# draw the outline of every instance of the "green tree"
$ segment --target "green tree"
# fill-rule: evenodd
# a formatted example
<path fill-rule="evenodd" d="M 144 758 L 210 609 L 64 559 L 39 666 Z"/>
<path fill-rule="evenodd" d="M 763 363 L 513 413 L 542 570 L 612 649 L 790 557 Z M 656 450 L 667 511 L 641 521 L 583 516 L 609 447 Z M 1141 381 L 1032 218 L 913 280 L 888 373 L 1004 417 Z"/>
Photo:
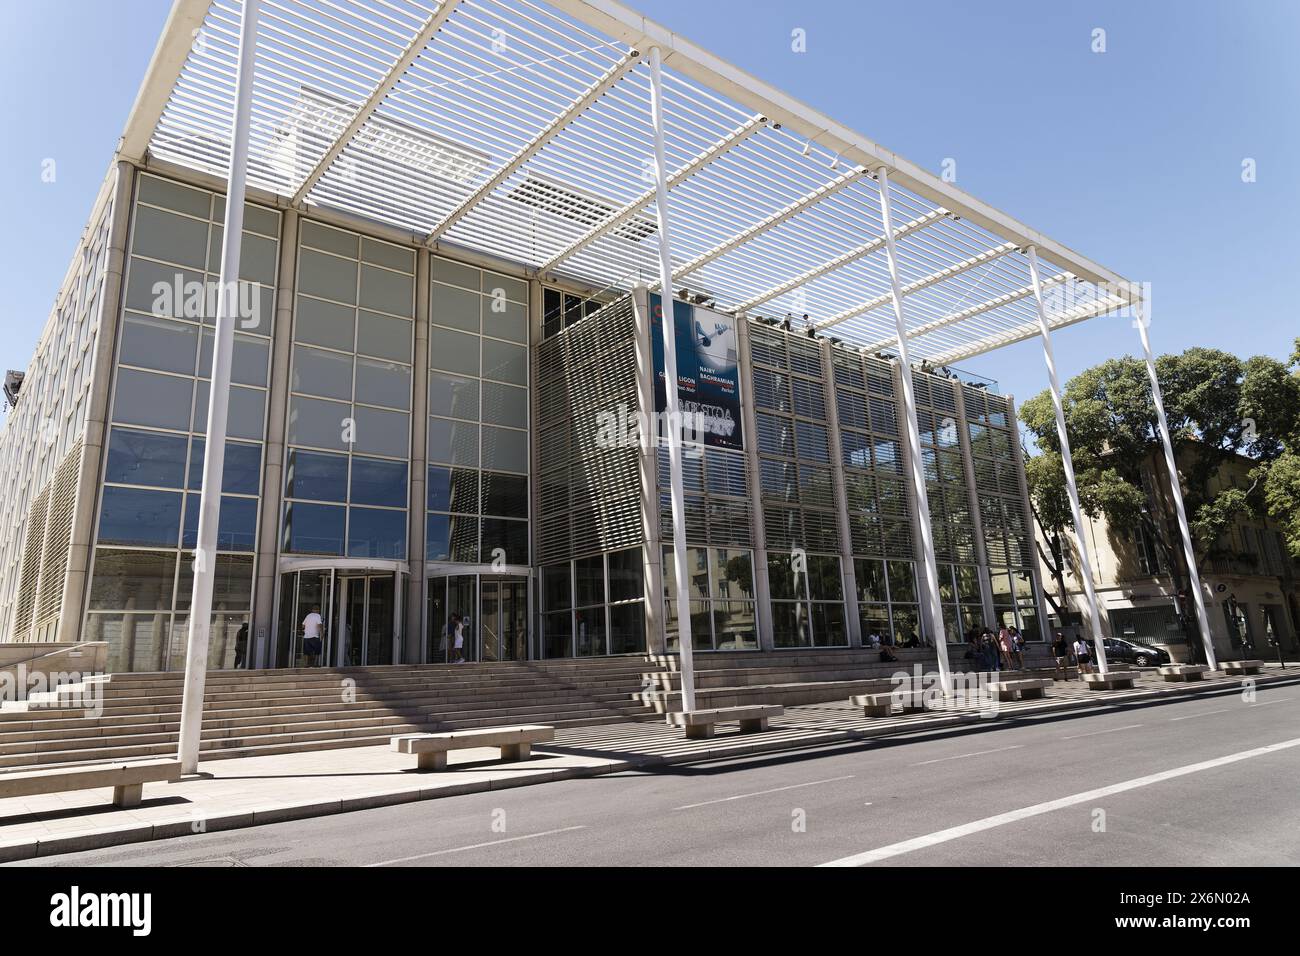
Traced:
<path fill-rule="evenodd" d="M 1283 525 L 1290 554 L 1300 558 L 1300 372 L 1300 342 L 1297 338 L 1295 351 L 1287 363 L 1259 355 L 1246 360 L 1216 349 L 1192 348 L 1179 355 L 1159 356 L 1156 365 L 1172 439 L 1180 450 L 1179 465 L 1195 550 L 1203 557 L 1215 557 L 1222 534 L 1242 516 L 1269 516 Z M 1067 382 L 1062 397 L 1082 511 L 1092 518 L 1104 517 L 1112 528 L 1143 526 L 1162 552 L 1179 591 L 1191 586 L 1184 575 L 1176 532 L 1150 511 L 1140 473 L 1154 452 L 1163 466 L 1160 435 L 1145 362 L 1126 356 L 1091 367 Z M 1026 471 L 1034 514 L 1049 548 L 1044 558 L 1056 581 L 1061 602 L 1051 601 L 1059 613 L 1065 603 L 1063 548 L 1072 524 L 1059 451 L 1060 447 L 1051 395 L 1046 390 L 1022 404 L 1019 417 L 1040 451 L 1026 459 Z M 1223 463 L 1241 453 L 1256 460 L 1248 489 L 1229 489 L 1212 496 L 1209 482 Z"/>

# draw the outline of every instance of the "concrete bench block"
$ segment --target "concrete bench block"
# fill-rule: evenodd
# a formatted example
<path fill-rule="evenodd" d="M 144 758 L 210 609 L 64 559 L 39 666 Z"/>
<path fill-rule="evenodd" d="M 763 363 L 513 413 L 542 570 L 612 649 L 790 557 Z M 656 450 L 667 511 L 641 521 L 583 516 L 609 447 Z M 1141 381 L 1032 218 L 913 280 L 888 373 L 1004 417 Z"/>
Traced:
<path fill-rule="evenodd" d="M 422 733 L 397 735 L 390 738 L 390 749 L 399 753 L 416 755 L 418 770 L 444 770 L 447 766 L 449 750 L 498 747 L 503 761 L 511 762 L 530 760 L 532 744 L 554 741 L 554 728 L 546 725 L 519 725 L 517 726 L 480 728 L 439 733 Z"/>
<path fill-rule="evenodd" d="M 1199 681 L 1203 679 L 1205 674 L 1209 672 L 1209 667 L 1205 665 L 1177 664 L 1161 666 L 1158 670 L 1163 679 L 1167 682 L 1181 682 Z"/>
<path fill-rule="evenodd" d="M 1226 661 L 1220 662 L 1220 668 L 1224 673 L 1232 675 L 1241 674 L 1258 674 L 1262 670 L 1263 662 L 1259 660 L 1243 660 L 1241 661 Z"/>

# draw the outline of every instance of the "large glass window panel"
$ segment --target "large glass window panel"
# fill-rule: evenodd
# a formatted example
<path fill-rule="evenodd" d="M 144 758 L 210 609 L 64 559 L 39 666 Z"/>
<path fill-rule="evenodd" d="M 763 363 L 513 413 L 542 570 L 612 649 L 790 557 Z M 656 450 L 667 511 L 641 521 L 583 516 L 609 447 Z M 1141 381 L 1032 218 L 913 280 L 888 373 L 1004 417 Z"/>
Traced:
<path fill-rule="evenodd" d="M 710 602 L 690 600 L 690 623 L 692 634 L 692 645 L 695 650 L 711 650 L 713 646 L 711 623 L 712 614 Z M 676 600 L 665 601 L 665 616 L 664 625 L 666 645 L 669 652 L 680 651 L 680 638 Z"/>
<path fill-rule="evenodd" d="M 478 562 L 480 557 L 479 540 L 479 518 L 465 515 L 451 515 L 449 521 L 449 560 L 457 562 Z"/>
<path fill-rule="evenodd" d="M 768 559 L 770 588 L 772 600 L 781 600 L 802 599 L 806 597 L 806 570 L 789 554 L 770 553 Z"/>
<path fill-rule="evenodd" d="M 139 255 L 201 269 L 206 267 L 208 243 L 208 222 L 137 204 L 132 241 L 133 251 Z"/>
<path fill-rule="evenodd" d="M 528 391 L 524 388 L 490 382 L 483 382 L 482 418 L 484 422 L 521 428 L 526 428 L 528 423 Z"/>
<path fill-rule="evenodd" d="M 715 644 L 715 649 L 720 651 L 737 650 L 757 650 L 758 644 L 754 602 L 716 601 L 712 604 Z"/>
<path fill-rule="evenodd" d="M 402 247 L 368 238 L 362 236 L 360 257 L 363 261 L 376 264 L 401 272 L 412 273 L 414 269 L 414 256 L 411 250 Z"/>
<path fill-rule="evenodd" d="M 346 509 L 341 506 L 324 505 L 301 502 L 287 502 L 285 506 L 284 529 L 284 550 L 291 553 L 306 554 L 343 555 Z"/>
<path fill-rule="evenodd" d="M 216 558 L 213 579 L 212 605 L 214 610 L 250 610 L 252 605 L 254 557 L 250 555 L 218 554 Z M 182 556 L 179 565 L 176 595 L 176 610 L 186 612 L 190 608 L 193 588 L 193 561 L 187 556 Z"/>
<path fill-rule="evenodd" d="M 412 345 L 413 323 L 408 320 L 361 310 L 358 315 L 357 352 L 364 354 L 410 364 L 412 356 Z"/>
<path fill-rule="evenodd" d="M 957 575 L 958 597 L 962 602 L 979 603 L 981 598 L 978 567 L 966 565 L 957 565 Z"/>
<path fill-rule="evenodd" d="M 489 339 L 482 339 L 482 373 L 484 378 L 521 385 L 527 385 L 527 348 Z"/>
<path fill-rule="evenodd" d="M 267 385 L 270 344 L 269 340 L 254 336 L 236 334 L 233 339 L 231 375 L 232 382 L 263 387 Z M 199 378 L 210 378 L 212 363 L 212 350 L 215 334 L 214 329 L 205 329 L 203 333 L 198 369 Z"/>
<path fill-rule="evenodd" d="M 859 604 L 858 610 L 864 646 L 873 646 L 877 643 L 886 644 L 890 641 L 892 632 L 888 604 Z M 871 641 L 872 634 L 876 637 L 877 641 Z"/>
<path fill-rule="evenodd" d="M 185 430 L 189 429 L 194 380 L 121 368 L 117 372 L 113 411 L 113 421 L 147 426 Z"/>
<path fill-rule="evenodd" d="M 452 511 L 466 513 L 478 513 L 479 487 L 479 476 L 477 472 L 469 469 L 453 469 L 431 465 L 428 470 L 427 485 L 427 508 L 433 511 Z"/>
<path fill-rule="evenodd" d="M 356 333 L 356 311 L 351 307 L 299 295 L 295 319 L 294 336 L 296 341 L 350 352 L 354 348 Z"/>
<path fill-rule="evenodd" d="M 708 548 L 686 548 L 686 567 L 688 596 L 691 600 L 709 598 L 709 587 Z M 663 582 L 665 597 L 674 601 L 677 597 L 677 590 L 675 564 L 675 553 L 672 547 L 666 546 L 663 550 Z"/>
<path fill-rule="evenodd" d="M 173 488 L 180 488 L 184 480 L 186 456 L 186 438 L 182 436 L 117 428 L 113 428 L 110 437 L 104 478 L 106 482 Z"/>
<path fill-rule="evenodd" d="M 103 544 L 147 545 L 173 547 L 177 546 L 181 508 L 181 497 L 179 493 L 109 486 L 104 488 L 101 506 L 98 541 Z"/>
<path fill-rule="evenodd" d="M 449 284 L 476 291 L 480 289 L 481 273 L 479 269 L 448 259 L 435 256 L 431 260 L 432 277 L 436 282 Z"/>
<path fill-rule="evenodd" d="M 608 558 L 608 567 L 609 589 L 608 600 L 612 602 L 644 598 L 644 594 L 642 549 L 639 547 L 609 553 Z"/>
<path fill-rule="evenodd" d="M 173 590 L 176 567 L 176 551 L 165 552 L 96 548 L 90 587 L 89 608 L 111 610 L 171 610 Z"/>
<path fill-rule="evenodd" d="M 614 605 L 609 608 L 609 654 L 643 653 L 645 649 L 644 601 L 637 601 L 631 603 Z"/>
<path fill-rule="evenodd" d="M 119 358 L 123 364 L 189 375 L 194 374 L 199 338 L 199 326 L 185 322 L 133 314 L 128 312 L 123 318 Z"/>
<path fill-rule="evenodd" d="M 493 427 L 484 425 L 482 431 L 482 463 L 484 468 L 523 473 L 528 472 L 528 433 L 524 431 Z"/>
<path fill-rule="evenodd" d="M 304 498 L 322 501 L 345 501 L 347 496 L 347 456 L 304 451 L 297 449 L 290 449 L 286 471 L 286 496 L 294 498 Z"/>
<path fill-rule="evenodd" d="M 480 303 L 482 298 L 478 293 L 434 282 L 432 294 L 431 317 L 434 326 L 445 326 L 475 332 L 480 331 Z"/>
<path fill-rule="evenodd" d="M 773 625 L 773 641 L 775 647 L 806 647 L 811 645 L 811 638 L 808 606 L 806 602 L 783 601 L 772 604 Z"/>
<path fill-rule="evenodd" d="M 565 610 L 557 613 L 542 614 L 542 645 L 545 658 L 550 659 L 563 658 L 572 656 L 572 611 Z"/>
<path fill-rule="evenodd" d="M 549 611 L 564 610 L 572 607 L 571 582 L 571 570 L 569 562 L 546 567 L 542 569 L 543 607 Z"/>
<path fill-rule="evenodd" d="M 293 356 L 292 391 L 320 397 L 350 400 L 353 394 L 353 356 L 299 345 L 294 347 Z"/>
<path fill-rule="evenodd" d="M 355 261 L 305 248 L 300 251 L 297 281 L 300 292 L 352 305 L 356 305 L 357 279 L 357 265 Z"/>
<path fill-rule="evenodd" d="M 232 442 L 226 442 L 224 455 L 222 489 L 225 493 L 257 495 L 261 491 L 261 445 Z M 190 490 L 201 490 L 205 450 L 205 439 L 196 437 L 191 442 L 188 484 Z"/>
<path fill-rule="evenodd" d="M 916 647 L 920 645 L 919 613 L 916 605 L 901 605 L 896 603 L 891 606 L 894 640 L 897 645 L 907 647 Z"/>
<path fill-rule="evenodd" d="M 364 508 L 354 506 L 349 509 L 348 544 L 347 553 L 349 557 L 366 557 L 403 560 L 406 556 L 406 511 Z"/>
<path fill-rule="evenodd" d="M 742 598 L 749 599 L 753 597 L 752 567 L 752 555 L 747 549 L 710 549 L 712 564 L 712 597 L 733 600 Z"/>
<path fill-rule="evenodd" d="M 301 224 L 301 241 L 302 245 L 331 252 L 354 259 L 358 258 L 358 236 L 353 233 L 331 227 L 305 219 Z"/>
<path fill-rule="evenodd" d="M 426 522 L 426 560 L 435 561 L 449 561 L 451 555 L 450 524 L 452 516 L 445 514 L 428 514 Z"/>
<path fill-rule="evenodd" d="M 414 280 L 412 276 L 362 263 L 360 267 L 360 292 L 359 305 L 364 308 L 410 317 L 413 313 Z"/>
<path fill-rule="evenodd" d="M 917 601 L 914 568 L 912 562 L 894 561 L 888 561 L 888 567 L 890 598 L 893 603 L 905 602 L 910 603 Z"/>
<path fill-rule="evenodd" d="M 230 551 L 252 551 L 255 547 L 256 535 L 257 499 L 223 496 L 221 500 L 218 523 L 217 549 Z M 185 509 L 185 521 L 182 538 L 182 548 L 193 548 L 197 546 L 197 536 L 200 498 L 199 494 L 191 493 L 186 496 Z"/>
<path fill-rule="evenodd" d="M 578 607 L 603 603 L 605 599 L 604 561 L 603 554 L 589 557 L 574 561 L 575 589 L 575 600 Z"/>
<path fill-rule="evenodd" d="M 885 603 L 888 597 L 885 579 L 884 561 L 872 559 L 855 559 L 854 563 L 857 592 L 857 599 L 860 604 L 871 603 Z"/>
<path fill-rule="evenodd" d="M 212 194 L 163 179 L 147 175 L 138 177 L 137 197 L 139 202 L 164 207 L 169 210 L 204 219 L 210 217 Z"/>
<path fill-rule="evenodd" d="M 409 414 L 399 412 L 358 406 L 354 408 L 355 429 L 353 451 L 362 453 L 404 458 L 408 456 L 409 440 Z"/>
<path fill-rule="evenodd" d="M 201 319 L 208 310 L 209 301 L 204 272 L 183 269 L 177 266 L 134 257 L 130 261 L 124 304 L 126 309 L 156 317 Z"/>
<path fill-rule="evenodd" d="M 477 466 L 479 462 L 479 425 L 436 418 L 430 418 L 429 423 L 428 448 L 427 454 L 430 461 L 435 462 L 456 465 Z"/>
<path fill-rule="evenodd" d="M 482 297 L 482 334 L 521 343 L 527 342 L 527 309 L 525 305 L 492 296 L 489 290 L 484 290 L 490 293 Z M 485 276 L 485 284 L 489 281 Z"/>
<path fill-rule="evenodd" d="M 495 561 L 499 556 L 509 565 L 528 565 L 528 525 L 526 521 L 496 518 L 483 518 L 481 524 L 482 539 L 481 544 L 483 559 L 487 561 Z"/>
<path fill-rule="evenodd" d="M 478 336 L 434 326 L 430 331 L 430 368 L 477 377 L 480 372 L 479 345 L 480 340 Z"/>
<path fill-rule="evenodd" d="M 1013 603 L 1011 578 L 1007 569 L 995 568 L 990 570 L 990 577 L 992 588 L 993 603 L 997 605 L 1008 605 Z"/>
<path fill-rule="evenodd" d="M 822 603 L 814 602 L 812 606 L 813 622 L 813 635 L 816 646 L 823 647 L 848 646 L 848 638 L 844 607 L 842 603 Z"/>
<path fill-rule="evenodd" d="M 93 613 L 86 616 L 83 640 L 108 643 L 106 669 L 110 673 L 137 671 L 161 671 L 165 668 L 168 637 L 171 624 L 171 613 L 141 614 Z"/>
<path fill-rule="evenodd" d="M 819 555 L 807 555 L 810 597 L 814 600 L 843 600 L 843 591 L 839 558 L 835 556 Z"/>
<path fill-rule="evenodd" d="M 487 472 L 483 472 L 483 488 L 482 511 L 485 514 L 503 517 L 528 518 L 528 480 L 525 476 Z"/>
<path fill-rule="evenodd" d="M 399 409 L 409 409 L 411 390 L 411 366 L 359 356 L 356 361 L 356 384 L 355 401 Z"/>
<path fill-rule="evenodd" d="M 407 463 L 354 456 L 351 465 L 351 503 L 358 504 L 405 508 L 407 504 L 408 489 L 407 480 Z"/>
<path fill-rule="evenodd" d="M 431 415 L 478 421 L 480 416 L 479 402 L 480 386 L 478 379 L 438 372 L 430 372 L 428 410 Z"/>
<path fill-rule="evenodd" d="M 229 392 L 227 415 L 227 436 L 231 438 L 257 440 L 264 436 L 266 390 L 232 386 Z M 194 432 L 201 434 L 206 432 L 209 400 L 209 383 L 200 379 L 195 386 L 195 409 L 191 427 Z"/>

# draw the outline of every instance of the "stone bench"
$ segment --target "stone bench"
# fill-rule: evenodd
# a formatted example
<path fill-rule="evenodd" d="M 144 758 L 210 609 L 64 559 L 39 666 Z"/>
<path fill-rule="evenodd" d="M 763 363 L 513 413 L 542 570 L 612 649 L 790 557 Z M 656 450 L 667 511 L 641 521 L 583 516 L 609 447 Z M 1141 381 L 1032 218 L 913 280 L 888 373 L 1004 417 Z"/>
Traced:
<path fill-rule="evenodd" d="M 994 682 L 990 682 L 986 686 L 989 691 L 995 694 L 999 701 L 1014 701 L 1018 695 L 1020 699 L 1036 699 L 1045 697 L 1046 689 L 1056 683 L 1051 679 L 1040 679 L 1036 678 Z"/>
<path fill-rule="evenodd" d="M 422 770 L 441 770 L 447 767 L 448 751 L 484 747 L 499 747 L 501 759 L 507 761 L 522 761 L 530 758 L 532 744 L 554 741 L 554 728 L 546 725 L 517 725 L 503 727 L 481 728 L 435 733 L 425 733 L 398 735 L 390 739 L 390 749 L 399 753 L 417 755 L 417 769 Z"/>
<path fill-rule="evenodd" d="M 785 709 L 780 705 L 749 705 L 670 713 L 666 716 L 669 726 L 684 727 L 687 739 L 706 739 L 713 737 L 715 724 L 738 721 L 742 733 L 767 731 L 769 718 L 783 715 Z"/>
<path fill-rule="evenodd" d="M 113 788 L 113 804 L 122 808 L 133 808 L 141 803 L 144 783 L 158 781 L 174 782 L 181 777 L 181 762 L 167 757 L 145 760 L 49 769 L 0 773 L 0 798 L 28 796 L 105 787 Z"/>
<path fill-rule="evenodd" d="M 1187 664 L 1171 664 L 1158 667 L 1158 672 L 1166 682 L 1184 682 L 1201 681 L 1210 670 L 1207 665 Z"/>
<path fill-rule="evenodd" d="M 901 712 L 906 713 L 922 712 L 926 710 L 924 692 L 907 688 L 901 688 L 890 692 L 850 696 L 849 701 L 851 705 L 863 707 L 865 717 L 887 717 L 891 715 L 895 704 L 899 704 Z"/>
<path fill-rule="evenodd" d="M 1221 670 L 1228 675 L 1234 675 L 1243 674 L 1247 675 L 1260 673 L 1263 666 L 1263 662 L 1259 660 L 1243 660 L 1239 661 L 1222 661 L 1219 665 Z"/>
<path fill-rule="evenodd" d="M 1094 673 L 1084 674 L 1083 679 L 1090 689 L 1099 690 L 1134 689 L 1138 673 L 1131 671 L 1122 671 L 1112 670 L 1105 674 Z"/>

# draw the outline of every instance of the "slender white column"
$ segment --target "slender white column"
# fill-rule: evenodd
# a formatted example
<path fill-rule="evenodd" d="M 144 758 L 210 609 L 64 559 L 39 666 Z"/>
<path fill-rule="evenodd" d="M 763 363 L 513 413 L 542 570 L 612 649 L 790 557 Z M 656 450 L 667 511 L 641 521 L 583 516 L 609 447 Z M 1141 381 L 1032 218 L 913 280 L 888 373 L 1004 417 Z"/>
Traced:
<path fill-rule="evenodd" d="M 662 326 L 667 420 L 666 434 L 669 450 L 675 586 L 679 642 L 683 711 L 695 711 L 695 695 L 692 640 L 685 535 L 680 406 L 677 391 L 677 365 L 675 351 L 675 324 L 668 216 L 668 198 L 661 60 L 661 50 L 654 46 L 650 52 L 651 94 L 651 115 L 654 133 L 654 152 L 661 283 Z"/>
<path fill-rule="evenodd" d="M 1094 654 L 1100 673 L 1106 673 L 1107 667 L 1099 612 L 1092 574 L 1091 558 L 1083 523 L 1063 408 L 1059 378 L 1054 359 L 1035 248 L 1031 245 L 1026 248 L 1045 361 L 1048 369 L 1050 389 L 1054 405 L 1062 461 L 1080 558 L 1080 569 L 1089 609 L 1094 647 Z"/>
<path fill-rule="evenodd" d="M 934 641 L 941 686 L 945 694 L 950 694 L 953 688 L 947 653 L 947 639 L 940 600 L 930 514 L 919 439 L 919 432 L 909 351 L 889 194 L 888 169 L 882 165 L 877 171 L 886 254 L 897 333 L 896 344 L 898 351 L 911 476 L 922 548 L 922 572 L 920 576 L 922 607 L 929 620 L 931 635 Z"/>
<path fill-rule="evenodd" d="M 1189 588 L 1194 600 L 1207 664 L 1213 669 L 1218 667 L 1187 517 L 1174 452 L 1147 328 L 1149 320 L 1145 303 L 1138 301 L 1136 305 L 1137 313 L 1136 324 L 1141 340 L 1167 466 L 1172 497 L 1175 507 L 1189 578 Z"/>
<path fill-rule="evenodd" d="M 240 301 L 238 286 L 255 53 L 260 0 L 244 0 L 235 86 L 235 102 L 223 239 L 211 381 L 193 582 L 178 754 L 184 774 L 197 771 L 210 632 L 212 597 L 225 446 L 234 324 Z"/>

